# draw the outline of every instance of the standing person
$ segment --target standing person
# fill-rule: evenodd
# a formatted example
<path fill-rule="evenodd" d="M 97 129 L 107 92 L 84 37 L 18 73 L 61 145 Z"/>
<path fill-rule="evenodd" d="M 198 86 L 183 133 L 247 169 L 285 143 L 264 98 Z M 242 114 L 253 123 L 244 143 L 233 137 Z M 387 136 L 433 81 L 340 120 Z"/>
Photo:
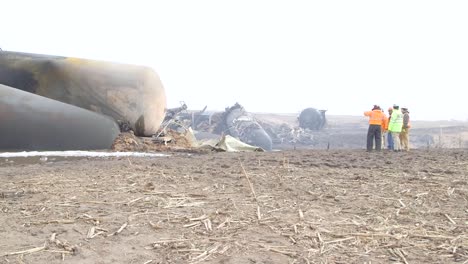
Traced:
<path fill-rule="evenodd" d="M 384 117 L 384 119 L 381 126 L 382 145 L 382 149 L 385 149 L 387 142 L 387 138 L 386 133 L 388 129 L 388 121 L 389 121 L 386 115 L 385 116 L 385 112 L 382 108 L 381 110 Z"/>
<path fill-rule="evenodd" d="M 401 148 L 405 151 L 409 151 L 409 137 L 410 121 L 409 112 L 407 108 L 401 108 L 403 116 L 403 123 L 402 130 L 400 134 Z"/>
<path fill-rule="evenodd" d="M 401 147 L 400 138 L 399 136 L 403 126 L 403 115 L 398 105 L 394 105 L 393 108 L 391 119 L 389 123 L 389 130 L 392 134 L 392 136 L 394 143 L 394 151 L 401 151 Z"/>
<path fill-rule="evenodd" d="M 387 144 L 388 142 L 387 148 L 390 150 L 394 150 L 394 143 L 392 135 L 388 128 L 390 120 L 391 120 L 392 110 L 393 112 L 393 107 L 391 107 L 388 109 L 388 113 L 389 115 L 386 128 L 387 132 Z"/>
<path fill-rule="evenodd" d="M 381 149 L 382 138 L 381 135 L 382 125 L 384 122 L 384 115 L 378 105 L 374 105 L 373 110 L 364 112 L 364 116 L 368 116 L 369 118 L 369 126 L 367 136 L 367 150 L 368 152 L 372 150 L 374 141 L 375 139 L 375 149 L 378 151 L 382 150 Z"/>

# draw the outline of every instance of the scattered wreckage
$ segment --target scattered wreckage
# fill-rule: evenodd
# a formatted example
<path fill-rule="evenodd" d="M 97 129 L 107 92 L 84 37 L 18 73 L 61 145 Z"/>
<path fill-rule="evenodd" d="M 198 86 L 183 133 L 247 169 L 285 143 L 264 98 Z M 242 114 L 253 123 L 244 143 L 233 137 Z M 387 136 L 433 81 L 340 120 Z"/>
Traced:
<path fill-rule="evenodd" d="M 206 106 L 203 110 L 196 112 L 188 112 L 185 103 L 180 107 L 167 110 L 166 118 L 163 122 L 161 131 L 153 137 L 153 141 L 166 144 L 172 140 L 172 137 L 165 135 L 175 131 L 188 137 L 193 138 L 192 141 L 197 142 L 195 145 L 201 147 L 209 145 L 216 150 L 224 149 L 226 151 L 240 150 L 247 151 L 245 150 L 256 151 L 263 150 L 268 151 L 272 150 L 272 142 L 270 137 L 252 115 L 245 110 L 240 104 L 236 103 L 234 106 L 226 108 L 222 113 L 205 112 Z"/>
<path fill-rule="evenodd" d="M 206 107 L 200 111 L 188 111 L 187 107 L 184 103 L 179 108 L 168 109 L 165 121 L 163 123 L 163 129 L 161 133 L 153 139 L 155 142 L 164 143 L 171 141 L 172 137 L 165 136 L 165 131 L 177 132 L 183 134 L 187 133 L 188 128 L 193 129 L 189 134 L 194 133 L 192 137 L 201 142 L 210 142 L 212 146 L 223 140 L 222 136 L 229 136 L 228 141 L 236 139 L 251 146 L 257 147 L 266 151 L 271 151 L 274 145 L 278 147 L 283 147 L 300 145 L 307 146 L 316 146 L 320 142 L 329 141 L 329 134 L 323 131 L 326 125 L 325 110 L 318 110 L 314 108 L 305 108 L 297 118 L 299 122 L 299 126 L 292 126 L 285 123 L 281 124 L 275 124 L 259 120 L 245 110 L 246 109 L 238 103 L 226 108 L 224 112 L 214 112 L 206 111 Z"/>
<path fill-rule="evenodd" d="M 0 150 L 74 150 L 109 149 L 119 132 L 116 123 L 125 124 L 139 136 L 151 136 L 158 131 L 165 115 L 166 101 L 165 91 L 157 74 L 151 69 L 147 67 L 67 57 L 0 51 L 0 121 L 2 125 L 0 132 Z"/>
<path fill-rule="evenodd" d="M 222 115 L 221 120 L 215 129 L 215 133 L 224 135 L 225 134 L 231 135 L 232 137 L 237 138 L 241 141 L 250 145 L 259 147 L 267 151 L 272 151 L 272 141 L 270 137 L 263 128 L 250 113 L 247 112 L 240 104 L 236 103 L 234 106 L 226 108 Z"/>

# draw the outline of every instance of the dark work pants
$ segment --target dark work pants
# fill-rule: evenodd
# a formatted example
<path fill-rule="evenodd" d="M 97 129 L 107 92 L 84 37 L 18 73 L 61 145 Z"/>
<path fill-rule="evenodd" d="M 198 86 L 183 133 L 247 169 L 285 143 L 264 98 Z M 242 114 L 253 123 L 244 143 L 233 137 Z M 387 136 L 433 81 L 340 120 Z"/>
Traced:
<path fill-rule="evenodd" d="M 381 125 L 374 125 L 370 124 L 369 127 L 367 135 L 367 151 L 371 151 L 373 148 L 373 142 L 375 139 L 375 150 L 381 150 L 381 139 L 382 141 L 381 132 Z"/>

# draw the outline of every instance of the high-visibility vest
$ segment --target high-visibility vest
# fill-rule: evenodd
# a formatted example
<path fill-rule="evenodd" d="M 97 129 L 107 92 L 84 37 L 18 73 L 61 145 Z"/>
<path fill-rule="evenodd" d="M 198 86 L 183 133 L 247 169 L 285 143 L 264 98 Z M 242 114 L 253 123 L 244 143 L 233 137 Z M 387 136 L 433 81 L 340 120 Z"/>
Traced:
<path fill-rule="evenodd" d="M 388 130 L 388 125 L 389 119 L 384 113 L 384 121 L 382 125 L 382 131 L 384 131 Z"/>
<path fill-rule="evenodd" d="M 398 110 L 394 109 L 391 116 L 388 129 L 389 131 L 398 133 L 401 132 L 403 125 L 403 115 L 400 110 Z"/>
<path fill-rule="evenodd" d="M 385 117 L 384 113 L 380 110 L 371 110 L 373 111 L 368 111 L 364 112 L 364 115 L 369 117 L 369 124 L 372 125 L 381 125 L 381 126 L 385 124 Z"/>

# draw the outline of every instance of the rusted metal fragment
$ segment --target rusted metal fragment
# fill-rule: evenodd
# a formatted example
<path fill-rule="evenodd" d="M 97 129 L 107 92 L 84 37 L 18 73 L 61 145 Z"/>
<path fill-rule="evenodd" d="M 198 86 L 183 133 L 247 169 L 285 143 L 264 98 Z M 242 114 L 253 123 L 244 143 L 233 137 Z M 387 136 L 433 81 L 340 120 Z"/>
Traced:
<path fill-rule="evenodd" d="M 0 151 L 48 150 L 86 150 L 109 149 L 113 142 L 120 132 L 118 126 L 114 120 L 108 117 L 74 106 L 66 104 L 44 97 L 9 87 L 4 85 L 0 85 Z"/>
<path fill-rule="evenodd" d="M 138 136 L 150 136 L 156 133 L 165 115 L 166 101 L 165 91 L 158 75 L 148 67 L 66 57 L 1 51 L 0 56 L 0 83 L 9 86 L 69 104 L 83 108 L 112 117 L 115 121 L 128 122 Z"/>

